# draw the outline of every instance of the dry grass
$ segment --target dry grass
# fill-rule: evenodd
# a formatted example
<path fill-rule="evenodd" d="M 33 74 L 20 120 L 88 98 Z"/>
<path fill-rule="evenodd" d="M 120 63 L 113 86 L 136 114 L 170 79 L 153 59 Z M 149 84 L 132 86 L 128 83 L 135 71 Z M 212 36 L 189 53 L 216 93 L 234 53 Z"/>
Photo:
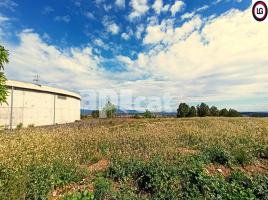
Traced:
<path fill-rule="evenodd" d="M 114 157 L 120 157 L 125 159 L 135 157 L 135 158 L 147 161 L 157 156 L 162 156 L 167 160 L 172 159 L 174 155 L 191 156 L 204 153 L 208 147 L 222 146 L 225 150 L 234 154 L 241 151 L 245 152 L 253 157 L 250 164 L 240 167 L 241 171 L 251 174 L 258 173 L 258 166 L 261 166 L 261 173 L 266 173 L 268 168 L 267 159 L 266 161 L 257 156 L 259 150 L 268 150 L 268 119 L 248 118 L 211 118 L 200 118 L 178 119 L 173 118 L 157 119 L 136 119 L 90 120 L 71 124 L 47 127 L 38 127 L 19 130 L 11 132 L 2 132 L 0 135 L 0 165 L 13 171 L 22 171 L 29 166 L 51 166 L 55 161 L 85 168 L 85 165 L 89 173 L 94 173 L 97 171 L 105 171 Z M 65 188 L 68 192 L 83 188 L 92 187 L 91 180 L 90 176 L 85 183 L 74 183 L 55 190 L 58 194 L 49 193 L 53 197 L 66 192 L 60 189 Z M 229 175 L 232 170 L 238 168 L 225 166 L 220 166 L 220 171 Z M 218 168 L 211 164 L 207 169 L 209 174 L 218 174 Z M 262 163 L 254 168 L 255 163 Z"/>
<path fill-rule="evenodd" d="M 100 124 L 95 122 L 94 126 L 88 125 L 92 122 L 87 122 L 61 126 L 57 127 L 24 129 L 10 133 L 2 133 L 0 136 L 0 160 L 3 165 L 13 168 L 22 168 L 32 163 L 44 163 L 49 164 L 56 160 L 60 160 L 68 163 L 70 162 L 79 164 L 97 161 L 103 158 L 109 159 L 114 155 L 136 156 L 146 159 L 156 155 L 168 156 L 182 151 L 180 149 L 190 148 L 194 150 L 202 150 L 207 147 L 216 144 L 223 146 L 228 149 L 244 149 L 247 151 L 253 151 L 256 146 L 267 146 L 268 142 L 268 119 L 244 118 L 195 118 L 191 119 L 156 119 L 148 120 L 144 119 L 138 120 L 128 120 L 125 122 L 120 119 L 120 123 L 116 120 L 100 120 Z"/>

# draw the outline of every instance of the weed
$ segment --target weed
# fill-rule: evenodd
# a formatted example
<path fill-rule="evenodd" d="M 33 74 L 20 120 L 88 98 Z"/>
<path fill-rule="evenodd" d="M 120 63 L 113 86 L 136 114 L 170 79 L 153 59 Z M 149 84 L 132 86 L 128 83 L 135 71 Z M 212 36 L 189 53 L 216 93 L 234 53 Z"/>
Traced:
<path fill-rule="evenodd" d="M 96 199 L 94 197 L 94 193 L 92 192 L 88 192 L 90 191 L 86 190 L 81 192 L 76 192 L 72 194 L 66 196 L 60 199 L 63 200 L 92 200 Z"/>
<path fill-rule="evenodd" d="M 208 147 L 205 152 L 207 156 L 209 161 L 213 163 L 217 163 L 223 165 L 228 165 L 230 162 L 231 157 L 230 156 L 228 152 L 221 147 L 219 146 L 213 146 L 209 148 Z"/>
<path fill-rule="evenodd" d="M 19 123 L 18 125 L 17 123 L 16 129 L 19 130 L 23 128 L 23 123 Z"/>
<path fill-rule="evenodd" d="M 95 179 L 94 186 L 95 189 L 94 194 L 94 199 L 99 200 L 105 199 L 103 198 L 106 196 L 108 196 L 111 191 L 111 183 L 108 179 L 101 177 L 99 179 L 98 177 L 96 181 Z"/>

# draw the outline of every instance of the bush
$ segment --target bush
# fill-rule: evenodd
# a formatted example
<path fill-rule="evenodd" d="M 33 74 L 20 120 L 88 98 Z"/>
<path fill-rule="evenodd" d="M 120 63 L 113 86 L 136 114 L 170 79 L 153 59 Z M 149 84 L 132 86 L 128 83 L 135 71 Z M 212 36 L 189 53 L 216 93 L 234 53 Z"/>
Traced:
<path fill-rule="evenodd" d="M 93 110 L 91 114 L 93 118 L 99 118 L 99 110 L 95 110 L 94 111 Z"/>
<path fill-rule="evenodd" d="M 36 126 L 34 124 L 30 124 L 29 123 L 28 128 L 34 128 Z"/>
<path fill-rule="evenodd" d="M 19 130 L 23 128 L 23 123 L 19 123 L 18 125 L 17 123 L 16 129 Z"/>
<path fill-rule="evenodd" d="M 268 198 L 268 176 L 267 174 L 265 175 L 259 175 L 255 177 L 254 178 L 252 185 L 252 187 L 254 194 L 256 198 L 256 199 L 260 199 L 260 200 L 262 199 L 267 200 Z"/>
<path fill-rule="evenodd" d="M 206 149 L 205 153 L 208 158 L 209 161 L 213 163 L 217 163 L 223 165 L 228 165 L 230 162 L 231 158 L 228 152 L 223 149 L 222 147 L 218 146 L 214 146 L 212 147 L 211 147 L 207 149 Z"/>
<path fill-rule="evenodd" d="M 258 158 L 267 159 L 268 159 L 268 146 L 263 146 L 265 147 L 261 146 L 257 146 L 259 147 L 254 147 L 256 148 L 255 153 L 255 154 Z"/>
<path fill-rule="evenodd" d="M 153 112 L 151 112 L 148 110 L 146 110 L 145 113 L 143 113 L 144 118 L 153 118 L 154 117 L 152 113 Z"/>
<path fill-rule="evenodd" d="M 90 192 L 87 190 L 80 192 L 76 192 L 72 194 L 66 196 L 60 199 L 63 200 L 92 200 L 96 199 L 94 197 L 94 193 Z"/>
<path fill-rule="evenodd" d="M 2 200 L 4 196 L 8 199 L 21 199 L 21 197 L 26 197 L 23 199 L 29 199 L 33 200 L 46 199 L 48 198 L 48 193 L 52 190 L 54 186 L 63 186 L 69 183 L 73 182 L 77 182 L 83 179 L 84 174 L 72 165 L 65 165 L 59 162 L 56 162 L 50 166 L 33 164 L 27 167 L 18 171 L 15 171 L 0 167 L 0 195 Z M 10 192 L 14 190 L 14 194 Z"/>
<path fill-rule="evenodd" d="M 94 183 L 94 190 L 95 188 L 94 195 L 94 199 L 99 200 L 101 200 L 105 198 L 105 196 L 109 195 L 109 194 L 111 191 L 111 183 L 108 179 L 101 177 L 97 179 Z"/>
<path fill-rule="evenodd" d="M 235 162 L 236 162 L 241 165 L 250 164 L 252 160 L 252 158 L 249 153 L 244 150 L 240 149 L 239 149 L 235 151 L 234 152 L 234 158 Z"/>

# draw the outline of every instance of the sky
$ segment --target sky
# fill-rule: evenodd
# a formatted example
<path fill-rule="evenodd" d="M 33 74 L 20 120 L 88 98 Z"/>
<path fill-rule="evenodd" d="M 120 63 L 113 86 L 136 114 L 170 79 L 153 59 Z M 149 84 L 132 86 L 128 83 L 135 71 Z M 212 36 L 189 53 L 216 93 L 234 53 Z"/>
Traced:
<path fill-rule="evenodd" d="M 39 1 L 33 0 L 0 0 L 0 44 L 10 51 L 10 63 L 4 68 L 8 79 L 31 82 L 36 74 L 40 76 L 40 83 L 78 92 L 82 95 L 82 106 L 91 109 L 97 104 L 96 100 L 101 93 L 115 93 L 121 95 L 119 104 L 126 109 L 132 109 L 135 103 L 135 109 L 142 110 L 148 108 L 169 111 L 175 111 L 180 101 L 193 105 L 203 102 L 223 108 L 234 108 L 240 111 L 268 111 L 268 38 L 268 24 L 254 21 L 251 12 L 251 0 L 217 0 L 213 1 L 197 0 L 172 0 L 168 1 L 158 0 L 46 0 Z"/>

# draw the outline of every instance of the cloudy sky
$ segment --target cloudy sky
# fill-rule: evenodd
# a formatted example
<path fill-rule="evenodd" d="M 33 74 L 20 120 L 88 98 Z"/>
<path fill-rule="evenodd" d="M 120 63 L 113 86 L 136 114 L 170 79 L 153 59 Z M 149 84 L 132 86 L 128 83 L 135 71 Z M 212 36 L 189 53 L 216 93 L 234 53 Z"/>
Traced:
<path fill-rule="evenodd" d="M 268 24 L 254 21 L 251 12 L 251 0 L 217 0 L 213 1 L 197 0 L 171 0 L 167 1 L 159 0 L 45 0 L 41 1 L 31 0 L 0 0 L 0 44 L 4 45 L 10 52 L 10 62 L 6 67 L 6 74 L 9 79 L 31 82 L 37 73 L 40 77 L 41 83 L 70 90 L 80 91 L 83 96 L 86 91 L 102 90 L 106 89 L 131 91 L 138 100 L 143 101 L 147 98 L 155 99 L 167 96 L 174 108 L 182 101 L 193 105 L 202 101 L 211 105 L 214 104 L 220 107 L 232 107 L 242 111 L 268 111 Z M 89 100 L 89 95 L 85 95 L 84 100 Z M 130 103 L 123 106 L 130 108 Z"/>

